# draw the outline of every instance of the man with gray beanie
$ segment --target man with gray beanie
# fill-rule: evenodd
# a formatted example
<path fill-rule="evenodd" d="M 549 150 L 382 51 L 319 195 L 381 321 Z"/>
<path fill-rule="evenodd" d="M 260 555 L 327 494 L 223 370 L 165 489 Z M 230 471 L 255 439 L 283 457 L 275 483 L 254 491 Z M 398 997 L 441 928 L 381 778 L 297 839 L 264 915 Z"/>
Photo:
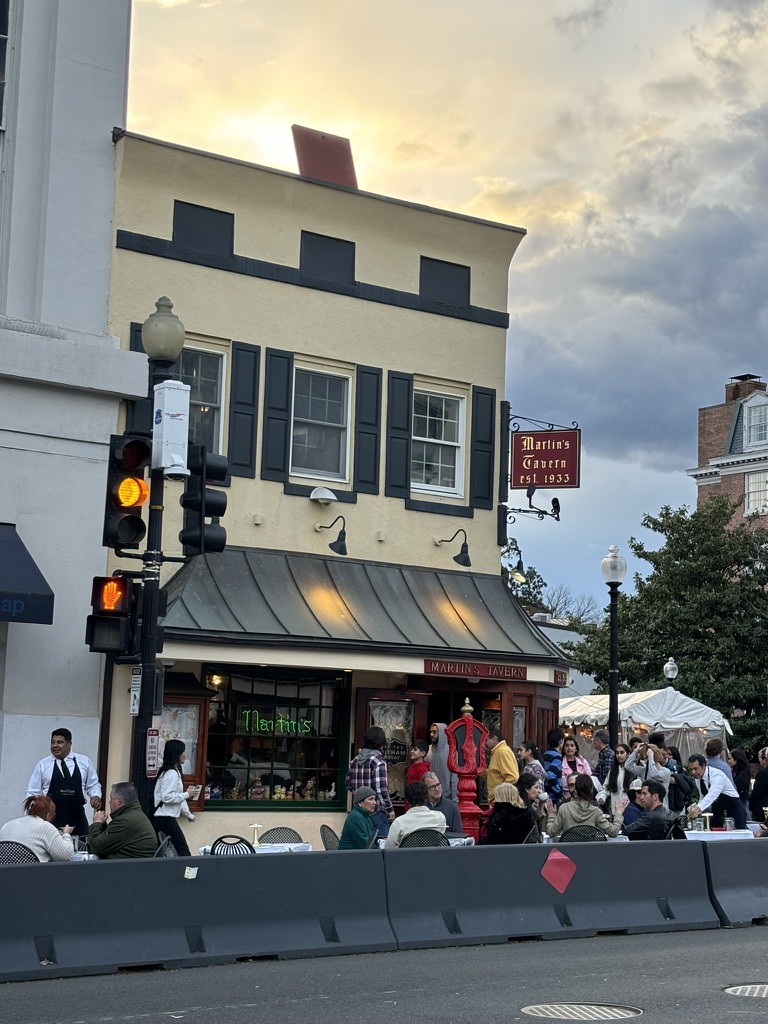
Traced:
<path fill-rule="evenodd" d="M 352 795 L 353 805 L 344 825 L 340 839 L 338 849 L 368 849 L 374 834 L 374 828 L 371 818 L 377 807 L 377 799 L 375 791 L 370 786 L 359 786 Z"/>

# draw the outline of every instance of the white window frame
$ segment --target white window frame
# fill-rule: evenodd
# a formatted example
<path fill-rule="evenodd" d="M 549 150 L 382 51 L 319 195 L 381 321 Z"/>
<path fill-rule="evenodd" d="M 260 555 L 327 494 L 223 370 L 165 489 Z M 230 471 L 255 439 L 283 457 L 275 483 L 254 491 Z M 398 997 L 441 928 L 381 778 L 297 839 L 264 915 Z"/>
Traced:
<path fill-rule="evenodd" d="M 757 449 L 768 449 L 768 396 L 761 393 L 743 404 L 743 447 L 746 452 Z M 761 428 L 759 432 L 762 436 L 755 439 L 753 435 L 757 432 L 757 426 Z M 760 414 L 760 422 L 756 424 L 757 416 L 758 410 Z"/>
<path fill-rule="evenodd" d="M 466 455 L 466 433 L 467 401 L 465 396 L 440 389 L 414 385 L 411 421 L 411 445 L 421 442 L 453 448 L 456 452 L 455 471 L 455 487 L 446 487 L 414 481 L 412 473 L 413 458 L 411 464 L 411 491 L 435 496 L 464 497 L 464 471 Z M 458 404 L 458 440 L 455 442 L 416 435 L 414 427 L 416 396 L 434 397 L 454 401 Z"/>
<path fill-rule="evenodd" d="M 745 493 L 744 502 L 745 515 L 757 514 L 768 515 L 768 469 L 745 473 L 744 478 Z"/>
<path fill-rule="evenodd" d="M 227 369 L 226 362 L 226 353 L 220 350 L 205 347 L 198 345 L 185 343 L 182 353 L 179 359 L 179 379 L 183 379 L 182 374 L 183 358 L 185 353 L 203 355 L 215 357 L 218 361 L 219 370 L 218 379 L 218 402 L 210 404 L 210 408 L 215 409 L 213 437 L 213 447 L 209 449 L 212 453 L 219 454 L 223 453 L 224 437 L 224 409 L 225 385 Z M 203 408 L 205 403 L 195 400 L 192 394 L 190 394 L 190 427 L 193 419 L 193 411 L 196 407 Z"/>
<path fill-rule="evenodd" d="M 352 378 L 349 374 L 314 366 L 294 365 L 290 425 L 289 476 L 312 479 L 332 480 L 341 483 L 349 482 L 351 422 Z M 345 416 L 343 427 L 333 424 L 324 424 L 342 430 L 341 459 L 343 463 L 338 472 L 314 470 L 294 466 L 294 425 L 296 421 L 296 379 L 298 373 L 305 373 L 320 377 L 333 378 L 344 382 L 345 394 L 344 408 Z M 320 421 L 308 420 L 306 422 L 321 425 Z"/>

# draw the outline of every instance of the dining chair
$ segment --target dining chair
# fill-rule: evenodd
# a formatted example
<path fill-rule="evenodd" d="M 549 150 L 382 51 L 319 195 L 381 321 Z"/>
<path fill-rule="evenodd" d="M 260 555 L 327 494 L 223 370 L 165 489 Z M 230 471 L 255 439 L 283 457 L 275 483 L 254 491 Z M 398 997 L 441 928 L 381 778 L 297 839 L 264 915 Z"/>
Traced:
<path fill-rule="evenodd" d="M 320 835 L 325 850 L 333 851 L 338 849 L 339 843 L 339 837 L 331 827 L 325 824 L 320 824 Z"/>
<path fill-rule="evenodd" d="M 155 858 L 166 858 L 176 857 L 177 855 L 176 851 L 171 841 L 171 837 L 163 832 L 158 832 L 158 838 L 159 844 L 157 849 L 153 856 Z"/>
<path fill-rule="evenodd" d="M 407 834 L 401 841 L 399 847 L 400 849 L 407 848 L 449 847 L 450 843 L 443 833 L 435 829 L 423 828 Z"/>
<path fill-rule="evenodd" d="M 39 863 L 39 859 L 33 850 L 23 844 L 12 841 L 0 841 L 0 865 L 13 865 Z"/>
<path fill-rule="evenodd" d="M 282 843 L 302 843 L 303 839 L 297 831 L 287 826 L 280 826 L 269 829 L 260 836 L 259 844 Z"/>
<path fill-rule="evenodd" d="M 213 856 L 240 855 L 255 854 L 254 846 L 246 839 L 238 835 L 228 834 L 219 837 L 211 844 L 210 853 Z"/>
<path fill-rule="evenodd" d="M 559 843 L 580 842 L 602 842 L 607 841 L 607 835 L 599 829 L 594 826 L 586 824 L 578 824 L 564 831 L 557 842 Z"/>

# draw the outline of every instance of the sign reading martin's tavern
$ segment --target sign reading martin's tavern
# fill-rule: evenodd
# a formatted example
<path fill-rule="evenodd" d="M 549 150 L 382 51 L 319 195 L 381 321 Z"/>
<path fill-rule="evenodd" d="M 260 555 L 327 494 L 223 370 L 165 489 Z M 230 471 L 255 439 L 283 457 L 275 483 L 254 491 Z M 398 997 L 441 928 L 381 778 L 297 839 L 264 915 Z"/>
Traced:
<path fill-rule="evenodd" d="M 476 677 L 517 680 L 527 680 L 527 666 L 469 662 L 432 659 L 426 659 L 424 663 L 424 674 L 457 676 L 462 677 Z"/>
<path fill-rule="evenodd" d="M 580 429 L 561 430 L 514 431 L 511 436 L 510 488 L 515 489 L 526 488 L 531 485 L 540 488 L 578 488 L 580 484 Z"/>

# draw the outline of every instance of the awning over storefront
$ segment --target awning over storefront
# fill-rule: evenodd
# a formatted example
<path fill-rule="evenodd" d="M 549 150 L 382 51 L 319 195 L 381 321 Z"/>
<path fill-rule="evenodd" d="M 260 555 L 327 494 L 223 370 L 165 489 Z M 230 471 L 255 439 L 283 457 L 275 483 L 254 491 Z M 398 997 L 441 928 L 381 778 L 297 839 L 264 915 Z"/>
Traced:
<path fill-rule="evenodd" d="M 274 644 L 353 651 L 403 651 L 420 656 L 460 657 L 539 661 L 566 667 L 570 664 L 561 650 L 547 638 L 513 599 L 500 576 L 388 564 L 299 553 L 233 547 L 220 554 L 194 557 L 167 585 L 168 611 L 164 623 L 167 639 L 264 645 Z"/>
<path fill-rule="evenodd" d="M 0 621 L 4 621 L 49 624 L 53 623 L 54 594 L 17 532 L 14 524 L 0 523 Z"/>

